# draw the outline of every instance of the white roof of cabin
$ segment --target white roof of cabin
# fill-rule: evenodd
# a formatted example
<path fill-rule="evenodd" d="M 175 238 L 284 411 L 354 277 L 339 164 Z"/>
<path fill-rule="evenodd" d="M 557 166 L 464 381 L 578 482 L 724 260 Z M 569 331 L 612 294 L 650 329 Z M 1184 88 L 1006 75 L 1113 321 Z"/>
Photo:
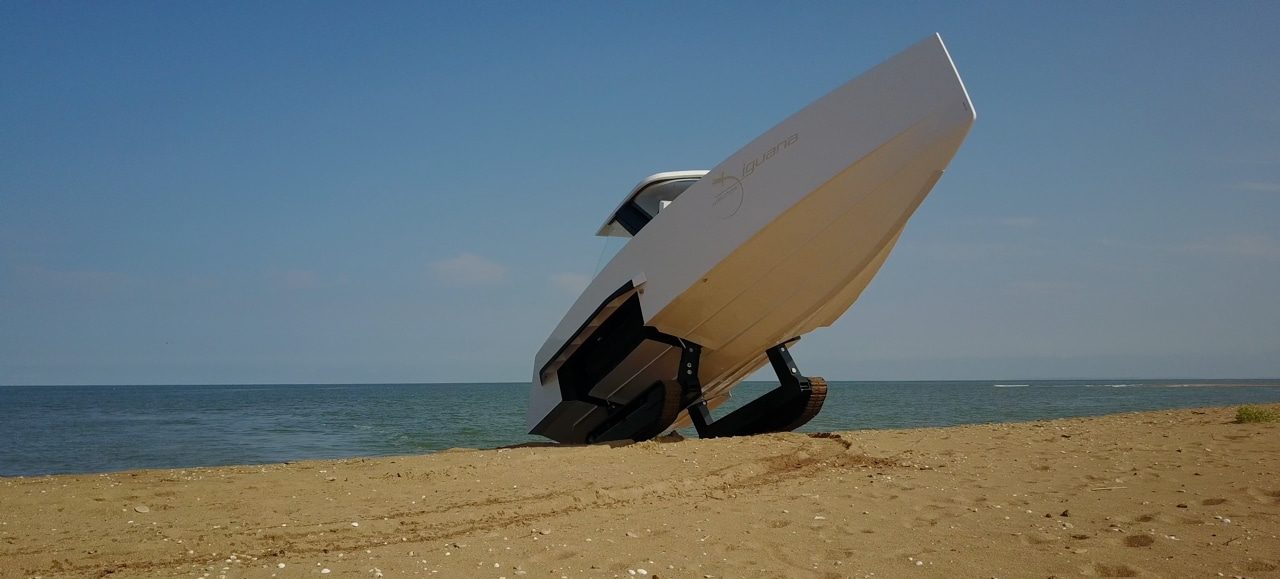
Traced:
<path fill-rule="evenodd" d="M 617 222 L 617 212 L 634 199 L 637 195 L 648 187 L 668 181 L 700 178 L 707 174 L 708 170 L 686 170 L 684 171 L 674 171 L 657 173 L 649 176 L 639 182 L 621 202 L 617 205 L 597 232 L 597 236 L 631 237 L 629 233 Z"/>

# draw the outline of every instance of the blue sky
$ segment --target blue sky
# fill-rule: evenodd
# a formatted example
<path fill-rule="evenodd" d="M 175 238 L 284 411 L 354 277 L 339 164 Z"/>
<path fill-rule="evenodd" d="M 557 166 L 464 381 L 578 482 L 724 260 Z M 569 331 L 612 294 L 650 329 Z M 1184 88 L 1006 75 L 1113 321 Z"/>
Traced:
<path fill-rule="evenodd" d="M 762 131 L 827 91 L 935 31 L 943 34 L 980 114 L 974 130 L 873 285 L 836 326 L 808 335 L 794 352 L 806 372 L 834 379 L 1280 376 L 1280 51 L 1278 3 L 488 3 L 5 3 L 0 6 L 0 384 L 526 381 L 534 353 L 597 266 L 605 242 L 591 234 L 633 183 L 655 171 L 711 167 Z"/>

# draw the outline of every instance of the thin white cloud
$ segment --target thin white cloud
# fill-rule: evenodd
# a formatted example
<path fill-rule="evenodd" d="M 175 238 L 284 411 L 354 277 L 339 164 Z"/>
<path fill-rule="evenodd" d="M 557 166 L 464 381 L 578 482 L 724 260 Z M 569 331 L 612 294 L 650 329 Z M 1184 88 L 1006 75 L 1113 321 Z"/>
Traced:
<path fill-rule="evenodd" d="M 591 277 L 585 274 L 565 272 L 567 273 L 557 273 L 550 275 L 548 279 L 551 286 L 567 294 L 576 295 L 580 294 L 590 283 Z"/>
<path fill-rule="evenodd" d="M 1273 193 L 1280 193 L 1280 182 L 1272 182 L 1251 181 L 1236 183 L 1232 188 L 1239 190 L 1252 192 Z"/>
<path fill-rule="evenodd" d="M 37 288 L 51 290 L 69 290 L 97 294 L 134 288 L 137 280 L 123 273 L 110 271 L 63 269 L 54 269 L 36 266 L 34 267 L 17 267 L 15 277 L 19 283 Z"/>
<path fill-rule="evenodd" d="M 1038 280 L 1023 280 L 1014 282 L 1003 288 L 1003 292 L 1008 295 L 1023 297 L 1062 297 L 1077 294 L 1085 290 L 1086 286 L 1082 282 L 1068 281 Z"/>
<path fill-rule="evenodd" d="M 506 267 L 499 263 L 481 256 L 465 252 L 455 257 L 434 262 L 429 267 L 436 280 L 455 285 L 488 285 L 504 282 L 506 275 Z"/>
<path fill-rule="evenodd" d="M 316 272 L 310 270 L 298 269 L 291 269 L 287 270 L 275 271 L 268 274 L 269 282 L 273 285 L 280 288 L 288 290 L 299 290 L 315 288 L 319 285 L 320 278 Z"/>
<path fill-rule="evenodd" d="M 931 258 L 951 262 L 981 261 L 1017 257 L 1025 257 L 1041 255 L 1042 251 L 1022 245 L 984 242 L 958 243 L 935 243 L 922 246 L 918 251 Z"/>
<path fill-rule="evenodd" d="M 1188 245 L 1184 248 L 1187 253 L 1203 255 L 1214 255 L 1261 259 L 1280 259 L 1280 240 L 1265 234 L 1255 235 L 1238 235 L 1217 239 L 1211 239 Z"/>
<path fill-rule="evenodd" d="M 1039 218 L 1022 216 L 1020 217 L 1011 217 L 999 219 L 998 222 L 1003 225 L 1010 227 L 1022 229 L 1030 229 L 1039 224 Z"/>

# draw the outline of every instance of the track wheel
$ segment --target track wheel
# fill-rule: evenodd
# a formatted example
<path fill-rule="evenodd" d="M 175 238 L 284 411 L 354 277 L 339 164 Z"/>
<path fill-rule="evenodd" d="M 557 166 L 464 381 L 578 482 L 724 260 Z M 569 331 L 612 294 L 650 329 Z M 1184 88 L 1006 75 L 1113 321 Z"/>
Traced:
<path fill-rule="evenodd" d="M 826 398 L 828 386 L 824 378 L 818 377 L 809 377 L 811 388 L 807 400 L 805 400 L 798 416 L 780 431 L 792 431 L 806 424 L 820 412 Z"/>
<path fill-rule="evenodd" d="M 641 441 L 653 438 L 661 434 L 674 423 L 681 409 L 682 387 L 673 380 L 662 380 L 654 383 L 647 391 L 625 407 L 619 409 L 602 425 L 587 438 L 587 442 L 602 442 L 620 440 L 628 440 Z"/>

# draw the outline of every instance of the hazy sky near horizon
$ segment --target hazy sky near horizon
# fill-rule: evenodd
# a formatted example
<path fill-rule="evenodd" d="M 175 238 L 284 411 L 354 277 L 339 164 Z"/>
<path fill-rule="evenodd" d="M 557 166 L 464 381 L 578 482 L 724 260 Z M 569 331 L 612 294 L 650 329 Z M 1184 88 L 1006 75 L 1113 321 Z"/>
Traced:
<path fill-rule="evenodd" d="M 841 83 L 936 31 L 943 35 L 979 113 L 971 135 L 870 288 L 837 325 L 808 335 L 794 351 L 805 372 L 838 380 L 1096 377 L 1280 377 L 1280 34 L 1280 3 L 1073 2 L 1069 3 L 345 3 L 7 3 L 0 4 L 0 384 L 527 381 L 535 352 L 593 273 L 606 242 L 592 235 L 602 219 L 639 179 L 656 171 L 712 167 L 756 135 Z"/>

